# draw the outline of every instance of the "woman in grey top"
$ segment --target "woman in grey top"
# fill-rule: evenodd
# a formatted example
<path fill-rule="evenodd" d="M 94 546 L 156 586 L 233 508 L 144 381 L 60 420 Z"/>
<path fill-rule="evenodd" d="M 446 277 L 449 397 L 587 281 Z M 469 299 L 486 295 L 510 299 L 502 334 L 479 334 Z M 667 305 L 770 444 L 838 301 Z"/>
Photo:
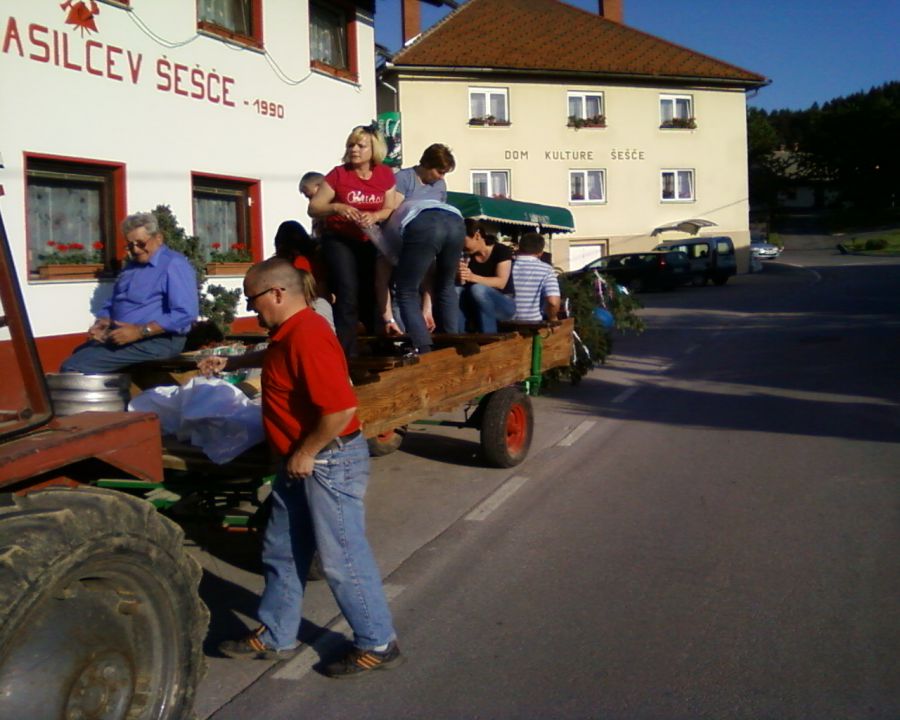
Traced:
<path fill-rule="evenodd" d="M 431 350 L 432 339 L 421 309 L 420 288 L 431 264 L 435 264 L 432 287 L 437 313 L 437 328 L 447 333 L 458 333 L 459 312 L 454 282 L 465 234 L 465 227 L 460 211 L 446 203 L 446 185 L 443 176 L 455 168 L 455 161 L 449 148 L 441 144 L 433 144 L 426 149 L 416 167 L 401 170 L 395 175 L 396 191 L 404 200 L 392 215 L 388 224 L 388 234 L 402 239 L 394 275 L 397 301 L 402 321 L 417 351 L 422 354 Z"/>

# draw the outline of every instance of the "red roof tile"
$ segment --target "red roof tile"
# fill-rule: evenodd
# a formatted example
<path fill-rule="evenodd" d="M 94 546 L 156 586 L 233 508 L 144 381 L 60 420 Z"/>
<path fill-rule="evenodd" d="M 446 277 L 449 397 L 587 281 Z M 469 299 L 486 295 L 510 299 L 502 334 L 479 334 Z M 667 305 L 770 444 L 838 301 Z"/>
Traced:
<path fill-rule="evenodd" d="M 508 70 L 557 74 L 580 73 L 660 79 L 700 79 L 741 86 L 758 86 L 768 82 L 765 77 L 710 57 L 556 0 L 470 0 L 394 56 L 393 65 L 399 69 L 408 66 L 463 69 L 467 68 Z"/>

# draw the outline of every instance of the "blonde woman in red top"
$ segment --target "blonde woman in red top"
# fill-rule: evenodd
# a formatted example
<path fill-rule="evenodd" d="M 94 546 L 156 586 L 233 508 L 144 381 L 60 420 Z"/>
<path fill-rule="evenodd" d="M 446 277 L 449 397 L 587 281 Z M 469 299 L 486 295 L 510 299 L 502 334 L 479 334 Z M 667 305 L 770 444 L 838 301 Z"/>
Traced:
<path fill-rule="evenodd" d="M 368 126 L 359 126 L 353 129 L 347 139 L 343 163 L 329 171 L 310 202 L 308 212 L 311 217 L 324 219 L 322 250 L 327 270 L 329 286 L 335 298 L 334 316 L 337 335 L 348 359 L 357 356 L 357 328 L 360 321 L 372 332 L 381 314 L 376 306 L 375 289 L 375 272 L 376 250 L 367 231 L 378 231 L 377 224 L 387 219 L 399 203 L 392 170 L 383 163 L 387 153 L 387 144 L 374 122 Z"/>

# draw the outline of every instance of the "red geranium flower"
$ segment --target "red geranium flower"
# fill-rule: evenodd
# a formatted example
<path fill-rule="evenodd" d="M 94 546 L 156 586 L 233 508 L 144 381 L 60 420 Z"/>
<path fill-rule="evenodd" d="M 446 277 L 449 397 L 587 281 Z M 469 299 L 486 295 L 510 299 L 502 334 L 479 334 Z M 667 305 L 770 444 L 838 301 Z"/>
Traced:
<path fill-rule="evenodd" d="M 84 249 L 84 245 L 80 243 L 73 243 L 68 247 L 71 249 L 79 250 L 83 250 Z"/>
<path fill-rule="evenodd" d="M 92 244 L 93 249 L 98 251 L 103 249 L 104 246 L 102 242 L 98 241 Z"/>
<path fill-rule="evenodd" d="M 215 243 L 211 243 L 211 247 L 216 250 L 218 250 L 220 247 L 221 249 L 221 243 L 217 242 L 213 242 Z"/>
<path fill-rule="evenodd" d="M 49 247 L 53 247 L 56 246 L 56 242 L 52 240 L 50 240 L 46 242 Z"/>
<path fill-rule="evenodd" d="M 69 250 L 71 246 L 63 244 L 59 244 L 58 246 L 57 244 L 57 249 L 61 252 L 65 252 Z"/>
<path fill-rule="evenodd" d="M 237 251 L 241 251 L 245 250 L 245 244 L 240 242 L 238 242 L 233 244 L 232 248 Z"/>

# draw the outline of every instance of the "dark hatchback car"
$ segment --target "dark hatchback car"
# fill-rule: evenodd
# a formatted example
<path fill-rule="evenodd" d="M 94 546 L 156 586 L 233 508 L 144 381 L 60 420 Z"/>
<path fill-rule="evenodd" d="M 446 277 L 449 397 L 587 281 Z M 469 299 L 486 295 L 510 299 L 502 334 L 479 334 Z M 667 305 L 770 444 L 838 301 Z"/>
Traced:
<path fill-rule="evenodd" d="M 688 283 L 691 279 L 689 259 L 684 252 L 667 250 L 613 255 L 602 257 L 590 263 L 583 268 L 569 274 L 579 274 L 594 270 L 606 275 L 622 285 L 635 292 L 651 289 L 671 290 L 680 285 Z"/>

